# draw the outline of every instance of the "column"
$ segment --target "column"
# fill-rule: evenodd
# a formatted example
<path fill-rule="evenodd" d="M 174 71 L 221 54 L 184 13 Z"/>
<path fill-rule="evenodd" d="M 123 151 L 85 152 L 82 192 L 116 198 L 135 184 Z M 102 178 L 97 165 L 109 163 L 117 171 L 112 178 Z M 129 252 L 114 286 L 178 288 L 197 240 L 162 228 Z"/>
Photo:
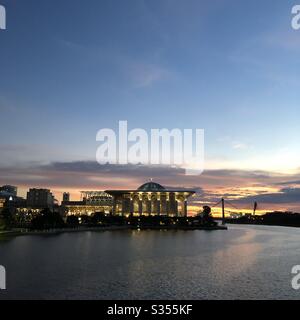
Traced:
<path fill-rule="evenodd" d="M 126 212 L 126 206 L 127 202 L 126 204 L 126 199 L 123 194 L 122 201 L 122 216 L 124 216 Z"/>
<path fill-rule="evenodd" d="M 115 215 L 116 213 L 116 196 L 114 196 L 113 199 L 113 209 L 112 214 Z"/>
<path fill-rule="evenodd" d="M 148 194 L 148 199 L 147 203 L 148 211 L 148 215 L 150 216 L 152 212 L 152 207 L 151 194 Z"/>
<path fill-rule="evenodd" d="M 132 195 L 130 195 L 130 204 L 129 202 L 130 210 L 130 214 L 133 215 L 134 211 L 134 201 L 133 203 L 134 199 Z"/>
<path fill-rule="evenodd" d="M 139 215 L 142 215 L 143 213 L 143 209 L 142 211 L 143 207 L 142 201 L 142 197 L 143 196 L 139 195 L 139 203 L 138 201 L 139 208 L 138 206 L 139 210 Z"/>
<path fill-rule="evenodd" d="M 187 217 L 187 201 L 185 198 L 184 203 L 184 216 Z"/>
<path fill-rule="evenodd" d="M 166 195 L 166 212 L 167 216 L 169 216 L 170 210 L 170 196 L 168 192 Z"/>

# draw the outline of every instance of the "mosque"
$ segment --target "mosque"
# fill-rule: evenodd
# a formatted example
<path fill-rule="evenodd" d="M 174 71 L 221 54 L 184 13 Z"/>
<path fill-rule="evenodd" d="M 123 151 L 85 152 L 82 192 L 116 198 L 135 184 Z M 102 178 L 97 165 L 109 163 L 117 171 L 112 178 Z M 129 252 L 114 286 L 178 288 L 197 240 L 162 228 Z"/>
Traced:
<path fill-rule="evenodd" d="M 69 196 L 66 197 L 62 203 L 62 210 L 65 215 L 78 215 L 76 216 L 86 215 L 90 216 L 98 212 L 108 214 L 123 216 L 127 216 L 131 215 L 138 216 L 142 215 L 149 216 L 153 216 L 157 215 L 175 217 L 183 217 L 187 216 L 187 199 L 196 192 L 194 190 L 182 189 L 167 189 L 161 185 L 152 181 L 144 184 L 137 189 L 129 190 L 116 190 L 94 191 L 81 191 L 81 201 L 70 201 Z"/>
<path fill-rule="evenodd" d="M 152 216 L 159 215 L 164 216 L 183 217 L 187 216 L 188 211 L 187 208 L 187 199 L 196 192 L 194 190 L 182 189 L 168 189 L 157 183 L 151 181 L 144 184 L 135 190 L 106 190 L 105 193 L 111 195 L 113 200 L 112 211 L 113 215 L 120 215 L 124 216 L 132 214 L 136 216 L 141 215 Z"/>

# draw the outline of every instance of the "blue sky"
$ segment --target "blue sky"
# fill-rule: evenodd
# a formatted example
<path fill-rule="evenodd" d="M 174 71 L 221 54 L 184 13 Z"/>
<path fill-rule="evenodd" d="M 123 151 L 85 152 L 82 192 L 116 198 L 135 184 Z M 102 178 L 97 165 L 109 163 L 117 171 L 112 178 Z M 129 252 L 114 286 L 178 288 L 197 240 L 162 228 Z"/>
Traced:
<path fill-rule="evenodd" d="M 13 0 L 0 0 L 7 10 L 7 31 L 0 31 L 0 109 L 1 113 L 0 138 L 1 166 L 18 168 L 30 164 L 85 160 L 95 160 L 97 145 L 95 138 L 97 131 L 104 127 L 117 128 L 118 120 L 128 120 L 130 128 L 204 128 L 206 137 L 205 152 L 207 169 L 260 170 L 288 174 L 298 174 L 300 153 L 298 140 L 300 87 L 300 32 L 291 28 L 291 9 L 295 1 L 279 0 L 265 1 L 217 0 L 202 1 L 196 0 L 125 0 L 121 1 L 101 0 Z"/>

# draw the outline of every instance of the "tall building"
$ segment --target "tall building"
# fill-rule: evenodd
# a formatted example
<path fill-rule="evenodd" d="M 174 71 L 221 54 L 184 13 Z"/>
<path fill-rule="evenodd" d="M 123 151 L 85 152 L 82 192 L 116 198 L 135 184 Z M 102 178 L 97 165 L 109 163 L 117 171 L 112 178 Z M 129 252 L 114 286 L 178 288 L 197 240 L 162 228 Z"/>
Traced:
<path fill-rule="evenodd" d="M 11 196 L 16 197 L 17 195 L 17 187 L 9 185 L 5 185 L 1 187 L 0 188 L 0 194 L 2 193 L 9 194 Z"/>
<path fill-rule="evenodd" d="M 69 202 L 70 200 L 70 193 L 66 192 L 64 192 L 63 195 L 63 202 Z"/>
<path fill-rule="evenodd" d="M 2 211 L 5 205 L 6 199 L 5 198 L 1 198 L 0 196 L 0 213 Z"/>
<path fill-rule="evenodd" d="M 46 189 L 42 189 L 32 188 L 27 193 L 27 207 L 34 208 L 53 208 L 54 204 L 54 197 L 50 190 Z"/>

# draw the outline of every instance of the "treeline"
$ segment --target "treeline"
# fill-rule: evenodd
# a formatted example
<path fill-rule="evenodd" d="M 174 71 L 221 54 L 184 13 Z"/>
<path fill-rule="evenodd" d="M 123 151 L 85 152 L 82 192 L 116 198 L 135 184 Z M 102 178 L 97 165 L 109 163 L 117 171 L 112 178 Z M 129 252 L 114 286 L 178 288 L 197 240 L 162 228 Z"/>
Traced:
<path fill-rule="evenodd" d="M 77 226 L 81 225 L 90 226 L 105 226 L 116 225 L 120 226 L 125 225 L 136 227 L 159 226 L 169 226 L 173 225 L 184 226 L 190 225 L 195 219 L 194 218 L 180 217 L 154 216 L 135 216 L 131 215 L 127 217 L 121 216 L 106 215 L 103 213 L 96 213 L 90 216 L 67 216 L 67 225 L 72 226 Z"/>
<path fill-rule="evenodd" d="M 226 219 L 227 224 L 228 223 L 245 224 L 253 224 L 268 225 L 287 226 L 296 227 L 300 227 L 300 213 L 280 212 L 270 212 L 272 213 L 267 213 L 261 216 L 243 216 L 239 218 L 233 219 Z"/>
<path fill-rule="evenodd" d="M 176 227 L 193 226 L 213 226 L 217 223 L 210 219 L 205 220 L 200 217 L 179 217 L 157 216 L 135 216 L 131 215 L 126 217 L 124 216 L 115 216 L 111 214 L 97 213 L 90 215 L 83 215 L 79 216 L 73 215 L 64 218 L 58 213 L 45 208 L 39 214 L 32 216 L 30 222 L 24 223 L 21 218 L 10 214 L 8 210 L 4 210 L 1 214 L 0 219 L 0 231 L 2 221 L 2 229 L 21 228 L 36 230 L 43 230 L 65 228 L 94 227 L 122 226 L 126 226 L 135 228 L 156 227 L 164 226 L 168 227 L 172 226 Z"/>

